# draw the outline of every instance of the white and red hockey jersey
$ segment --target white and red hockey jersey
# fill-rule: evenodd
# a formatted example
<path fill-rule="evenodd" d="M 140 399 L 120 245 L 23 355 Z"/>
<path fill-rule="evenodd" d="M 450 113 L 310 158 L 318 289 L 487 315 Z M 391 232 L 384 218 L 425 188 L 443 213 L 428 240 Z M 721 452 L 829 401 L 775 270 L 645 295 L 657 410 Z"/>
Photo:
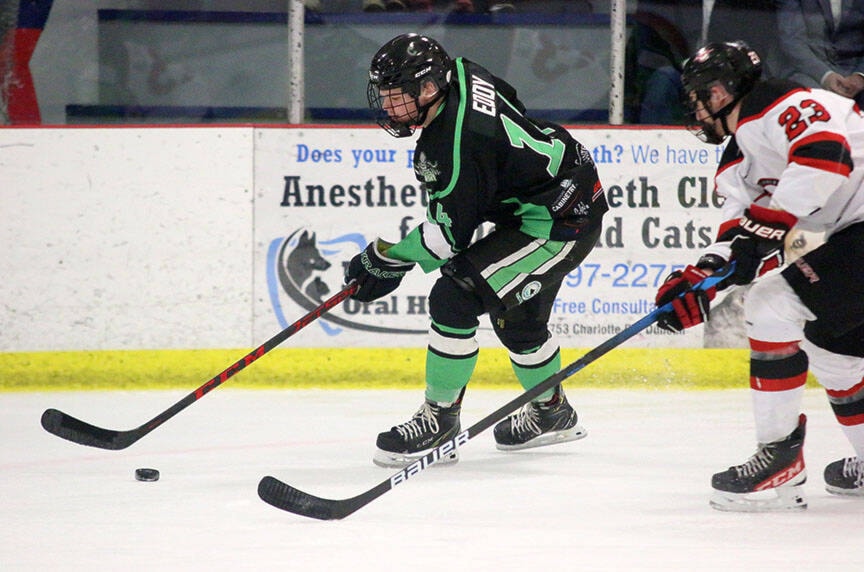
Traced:
<path fill-rule="evenodd" d="M 784 210 L 798 217 L 797 229 L 830 235 L 852 224 L 864 221 L 864 113 L 852 100 L 825 90 L 804 88 L 786 81 L 771 80 L 758 83 L 742 102 L 735 135 L 730 137 L 715 178 L 716 192 L 725 199 L 723 210 L 725 223 L 721 226 L 718 236 L 731 224 L 736 224 L 745 209 L 752 204 Z M 704 251 L 728 259 L 730 255 L 728 243 L 714 243 Z"/>

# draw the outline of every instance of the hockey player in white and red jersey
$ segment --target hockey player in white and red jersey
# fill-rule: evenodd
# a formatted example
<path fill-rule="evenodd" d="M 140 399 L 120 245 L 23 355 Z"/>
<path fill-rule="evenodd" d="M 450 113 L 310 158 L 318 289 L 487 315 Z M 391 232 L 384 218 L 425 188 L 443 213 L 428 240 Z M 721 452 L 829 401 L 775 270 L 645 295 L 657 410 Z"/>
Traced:
<path fill-rule="evenodd" d="M 670 275 L 657 293 L 657 305 L 665 304 L 706 275 L 735 260 L 735 269 L 727 284 L 753 284 L 746 294 L 744 314 L 750 347 L 750 385 L 756 429 L 757 451 L 748 461 L 712 476 L 712 507 L 725 511 L 803 510 L 808 505 L 801 485 L 807 480 L 803 450 L 806 421 L 800 405 L 809 370 L 826 390 L 830 405 L 855 455 L 830 463 L 823 472 L 829 493 L 864 497 L 864 114 L 852 100 L 820 89 L 807 89 L 787 81 L 761 80 L 760 56 L 742 42 L 712 43 L 698 50 L 685 64 L 682 77 L 692 114 L 691 128 L 702 140 L 716 145 L 729 140 L 716 175 L 717 193 L 725 198 L 724 211 L 727 222 L 720 227 L 716 241 L 708 247 L 695 265 Z M 673 302 L 674 311 L 664 315 L 658 323 L 668 330 L 679 331 L 706 321 L 714 293 L 696 290 Z M 824 233 L 825 243 L 777 271 L 783 262 L 784 242 L 791 228 Z"/>

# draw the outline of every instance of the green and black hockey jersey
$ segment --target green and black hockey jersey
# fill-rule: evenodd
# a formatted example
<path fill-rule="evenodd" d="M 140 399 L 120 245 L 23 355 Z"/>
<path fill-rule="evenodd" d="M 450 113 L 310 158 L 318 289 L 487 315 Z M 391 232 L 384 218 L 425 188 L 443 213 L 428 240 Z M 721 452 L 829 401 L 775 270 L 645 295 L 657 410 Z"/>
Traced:
<path fill-rule="evenodd" d="M 414 161 L 415 174 L 428 196 L 427 220 L 411 231 L 402 241 L 388 248 L 387 255 L 402 260 L 418 262 L 425 272 L 432 271 L 469 246 L 476 230 L 485 221 L 497 226 L 515 228 L 532 237 L 560 241 L 577 240 L 599 226 L 608 206 L 590 153 L 560 125 L 528 118 L 514 88 L 482 67 L 463 58 L 454 61 L 453 76 L 443 104 L 432 121 L 422 131 L 415 148 Z"/>

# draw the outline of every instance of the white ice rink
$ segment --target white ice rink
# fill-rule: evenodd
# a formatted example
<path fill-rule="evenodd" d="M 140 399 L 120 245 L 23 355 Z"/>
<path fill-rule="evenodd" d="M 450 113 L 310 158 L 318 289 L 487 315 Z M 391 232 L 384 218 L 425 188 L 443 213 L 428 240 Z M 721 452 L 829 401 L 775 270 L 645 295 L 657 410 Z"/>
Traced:
<path fill-rule="evenodd" d="M 270 474 L 320 497 L 351 497 L 389 478 L 393 472 L 370 463 L 376 433 L 408 419 L 420 403 L 421 391 L 258 391 L 218 388 L 125 451 L 106 451 L 69 443 L 45 432 L 39 422 L 42 411 L 50 406 L 105 428 L 128 429 L 141 424 L 183 397 L 186 392 L 0 393 L 0 569 L 4 571 L 188 571 L 281 570 L 324 571 L 661 570 L 854 571 L 864 567 L 864 501 L 836 498 L 824 492 L 821 474 L 825 463 L 852 454 L 820 390 L 808 390 L 804 405 L 810 419 L 806 444 L 808 511 L 791 514 L 732 514 L 713 511 L 708 504 L 710 474 L 745 460 L 755 449 L 747 392 L 568 391 L 589 434 L 585 440 L 516 454 L 496 452 L 490 430 L 465 445 L 458 465 L 430 468 L 342 521 L 321 522 L 283 512 L 260 501 L 255 490 L 260 477 Z M 517 392 L 468 389 L 461 418 L 466 428 L 515 396 Z M 159 482 L 136 482 L 135 467 L 153 467 L 162 471 Z"/>

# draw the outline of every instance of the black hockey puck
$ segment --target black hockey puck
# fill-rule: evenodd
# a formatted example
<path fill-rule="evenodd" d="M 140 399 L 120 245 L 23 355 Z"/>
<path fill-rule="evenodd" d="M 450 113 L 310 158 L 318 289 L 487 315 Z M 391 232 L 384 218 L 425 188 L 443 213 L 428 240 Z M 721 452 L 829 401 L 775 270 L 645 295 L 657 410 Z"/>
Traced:
<path fill-rule="evenodd" d="M 158 470 L 149 468 L 139 468 L 135 470 L 135 476 L 136 480 L 150 482 L 159 480 L 160 474 Z"/>

